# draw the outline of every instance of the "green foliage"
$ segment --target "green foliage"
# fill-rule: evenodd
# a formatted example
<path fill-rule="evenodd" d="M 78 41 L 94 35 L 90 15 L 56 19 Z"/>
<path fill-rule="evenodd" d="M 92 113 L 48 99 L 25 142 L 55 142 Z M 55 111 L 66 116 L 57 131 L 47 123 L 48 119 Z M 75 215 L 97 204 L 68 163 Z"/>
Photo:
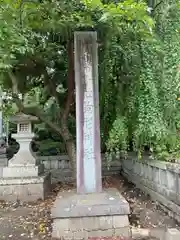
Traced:
<path fill-rule="evenodd" d="M 137 2 L 132 0 L 127 0 L 117 3 L 110 1 L 91 0 L 51 1 L 46 0 L 40 1 L 22 1 L 6 0 L 1 3 L 0 10 L 0 54 L 1 84 L 3 88 L 11 97 L 10 104 L 15 102 L 20 110 L 30 114 L 38 116 L 45 124 L 49 126 L 60 135 L 64 137 L 62 133 L 62 116 L 65 111 L 67 93 L 69 85 L 67 82 L 70 70 L 68 66 L 70 61 L 68 49 L 69 43 L 73 41 L 73 35 L 74 31 L 95 30 L 98 32 L 100 44 L 105 38 L 108 43 L 113 39 L 134 35 L 144 38 L 151 36 L 154 24 L 147 11 L 147 5 L 142 1 Z M 108 118 L 108 124 L 103 126 L 102 132 L 104 133 L 106 128 L 108 133 L 103 135 L 106 139 L 110 130 L 117 114 L 113 113 L 116 103 L 113 107 L 113 111 L 106 113 L 113 106 L 107 102 L 113 100 L 113 93 L 114 89 L 117 85 L 116 80 L 113 76 L 114 72 L 118 70 L 118 64 L 114 70 L 113 65 L 115 61 L 119 61 L 117 55 L 114 60 L 108 59 L 108 65 L 106 59 L 102 60 L 101 69 L 111 66 L 111 72 L 108 77 L 104 78 L 105 82 L 101 84 L 103 92 L 101 106 L 108 103 L 107 109 L 102 110 Z M 75 114 L 74 105 L 69 112 L 67 120 L 67 126 L 73 136 L 75 135 Z M 113 53 L 110 55 L 111 45 L 107 44 L 107 48 L 103 47 L 109 57 L 115 56 L 116 48 L 120 48 L 121 42 L 118 42 L 113 49 Z M 17 98 L 18 93 L 22 94 L 23 109 Z M 14 111 L 14 106 L 7 111 L 7 115 Z M 111 87 L 112 96 L 108 97 L 109 88 Z M 103 80 L 103 70 L 100 79 Z M 67 143 L 66 139 L 63 140 Z"/>
<path fill-rule="evenodd" d="M 118 127 L 118 118 L 121 122 L 122 117 L 127 118 L 126 125 L 128 132 L 128 137 L 126 137 L 127 131 L 124 127 L 124 138 L 119 137 L 124 145 L 124 139 L 126 139 L 127 149 L 136 150 L 141 159 L 141 152 L 148 148 L 156 158 L 170 161 L 179 155 L 179 105 L 180 87 L 179 69 L 180 43 L 179 25 L 180 23 L 180 11 L 176 1 L 165 1 L 167 2 L 155 3 L 159 6 L 153 14 L 156 23 L 153 38 L 142 39 L 142 37 L 135 36 L 123 39 L 124 35 L 121 39 L 121 50 L 116 52 L 118 60 L 122 55 L 121 59 L 118 63 L 118 67 L 126 76 L 131 75 L 127 80 L 129 82 L 124 82 L 121 77 L 115 81 L 120 87 L 119 94 L 116 95 L 116 101 L 119 108 L 114 111 L 117 115 L 113 125 L 113 132 L 111 129 L 107 143 L 112 142 L 116 138 L 118 131 L 122 127 Z M 108 151 L 119 150 L 123 149 L 120 141 L 116 147 L 110 145 Z M 114 71 L 112 78 L 117 77 L 117 71 Z M 113 45 L 117 45 L 117 41 L 112 42 L 111 49 L 113 49 Z"/>
<path fill-rule="evenodd" d="M 127 149 L 127 144 L 128 132 L 126 124 L 127 120 L 121 117 L 122 116 L 117 116 L 117 118 L 112 125 L 112 129 L 110 130 L 109 137 L 107 144 L 107 152 L 108 150 L 111 154 L 118 153 L 119 150 L 123 150 L 126 151 Z"/>
<path fill-rule="evenodd" d="M 39 142 L 38 146 L 38 150 L 37 155 L 44 156 L 50 156 L 59 155 L 65 152 L 65 149 L 61 146 L 63 146 L 59 141 L 55 142 L 57 141 L 52 141 L 52 139 L 47 139 L 45 140 L 41 140 L 43 141 Z"/>
<path fill-rule="evenodd" d="M 153 11 L 149 14 L 147 5 L 145 1 L 124 0 L 126 1 L 96 0 L 46 1 L 22 1 L 6 0 L 1 3 L 0 10 L 0 53 L 1 85 L 11 98 L 5 105 L 6 116 L 16 111 L 13 104 L 16 99 L 13 94 L 22 93 L 22 102 L 24 106 L 31 114 L 38 115 L 43 123 L 43 129 L 49 126 L 61 136 L 54 138 L 50 136 L 40 144 L 40 152 L 48 152 L 48 146 L 52 144 L 56 152 L 65 151 L 65 146 L 61 145 L 62 139 L 62 117 L 66 104 L 66 99 L 69 86 L 67 82 L 69 74 L 69 67 L 68 44 L 73 42 L 73 31 L 95 30 L 98 32 L 99 52 L 100 106 L 101 121 L 102 149 L 110 154 L 134 150 L 141 156 L 141 152 L 147 149 L 160 158 L 169 159 L 170 154 L 174 157 L 179 151 L 180 102 L 176 99 L 180 98 L 179 70 L 180 52 L 180 36 L 179 32 L 180 16 L 180 10 L 176 0 L 154 1 Z M 67 127 L 75 139 L 75 111 L 73 103 L 67 118 Z"/>

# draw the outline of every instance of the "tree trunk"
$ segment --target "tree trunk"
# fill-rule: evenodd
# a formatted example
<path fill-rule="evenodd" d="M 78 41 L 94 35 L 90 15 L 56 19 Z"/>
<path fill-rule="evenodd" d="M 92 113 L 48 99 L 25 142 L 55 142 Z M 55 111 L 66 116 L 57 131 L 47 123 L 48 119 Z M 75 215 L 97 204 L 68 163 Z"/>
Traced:
<path fill-rule="evenodd" d="M 72 109 L 73 102 L 74 98 L 74 91 L 75 87 L 74 78 L 74 51 L 73 41 L 69 41 L 67 45 L 68 63 L 68 71 L 67 84 L 68 90 L 67 97 L 65 103 L 64 111 L 62 115 L 61 123 L 62 131 L 62 135 L 66 145 L 67 151 L 70 161 L 72 173 L 73 180 L 77 179 L 76 178 L 76 148 L 74 140 L 69 130 L 68 125 L 68 119 L 70 112 Z"/>
<path fill-rule="evenodd" d="M 62 123 L 62 136 L 64 140 L 66 146 L 67 152 L 70 162 L 72 174 L 73 181 L 77 182 L 76 181 L 76 149 L 75 142 L 67 126 L 67 123 Z"/>

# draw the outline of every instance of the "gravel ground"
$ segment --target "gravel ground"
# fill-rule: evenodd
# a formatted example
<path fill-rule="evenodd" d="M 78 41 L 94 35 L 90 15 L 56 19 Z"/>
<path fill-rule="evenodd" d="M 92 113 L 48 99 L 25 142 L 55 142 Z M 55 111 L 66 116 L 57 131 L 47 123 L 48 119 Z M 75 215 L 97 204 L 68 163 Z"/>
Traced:
<path fill-rule="evenodd" d="M 72 184 L 63 184 L 65 185 L 58 184 L 54 189 L 52 193 L 50 198 L 44 201 L 38 201 L 34 203 L 24 204 L 18 202 L 10 204 L 3 202 L 0 203 L 0 239 L 5 239 L 6 240 L 10 239 L 15 240 L 26 240 L 30 239 L 37 240 L 45 239 L 48 240 L 52 240 L 51 235 L 51 221 L 50 210 L 58 192 L 64 190 L 72 189 Z M 131 208 L 131 212 L 130 221 L 131 226 L 139 228 L 158 228 L 173 227 L 179 228 L 178 224 L 166 214 L 149 198 L 133 185 L 128 183 L 122 176 L 120 177 L 116 177 L 106 178 L 103 182 L 104 187 L 115 187 L 119 189 L 119 190 L 129 203 Z M 149 240 L 153 238 L 141 238 L 141 240 Z"/>

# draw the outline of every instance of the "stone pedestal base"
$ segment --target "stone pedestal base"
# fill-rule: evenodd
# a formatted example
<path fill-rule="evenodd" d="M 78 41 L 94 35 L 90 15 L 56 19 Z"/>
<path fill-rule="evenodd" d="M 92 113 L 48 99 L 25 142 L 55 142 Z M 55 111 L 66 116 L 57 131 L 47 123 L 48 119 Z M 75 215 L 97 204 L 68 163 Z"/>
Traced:
<path fill-rule="evenodd" d="M 6 201 L 13 202 L 19 200 L 24 202 L 28 202 L 35 201 L 39 199 L 45 199 L 46 197 L 49 193 L 51 189 L 51 175 L 49 174 L 47 175 L 35 177 L 17 178 L 0 178 L 0 200 L 4 200 Z"/>
<path fill-rule="evenodd" d="M 76 239 L 78 240 L 83 239 L 87 239 L 91 237 L 108 237 L 117 236 L 130 237 L 130 231 L 128 215 L 130 213 L 129 205 L 127 202 L 120 194 L 116 189 L 106 189 L 101 193 L 85 194 L 79 195 L 75 192 L 63 192 L 59 194 L 56 200 L 52 209 L 53 226 L 52 237 L 62 239 Z"/>
<path fill-rule="evenodd" d="M 1 169 L 0 177 L 5 178 L 12 178 L 12 177 L 16 178 L 33 177 L 37 177 L 42 173 L 44 172 L 44 165 L 40 164 L 42 165 L 37 166 L 33 165 L 31 166 L 26 165 L 12 166 L 5 167 Z"/>

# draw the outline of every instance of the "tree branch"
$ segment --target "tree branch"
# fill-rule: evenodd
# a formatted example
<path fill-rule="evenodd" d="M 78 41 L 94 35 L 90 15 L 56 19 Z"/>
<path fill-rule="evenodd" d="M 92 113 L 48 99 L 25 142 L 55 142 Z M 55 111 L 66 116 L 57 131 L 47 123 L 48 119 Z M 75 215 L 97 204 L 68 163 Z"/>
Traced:
<path fill-rule="evenodd" d="M 20 112 L 23 112 L 24 114 L 31 115 L 38 117 L 41 121 L 45 123 L 61 135 L 62 135 L 61 127 L 60 129 L 59 126 L 52 122 L 48 120 L 47 116 L 45 114 L 42 110 L 37 107 L 25 107 L 21 99 L 19 98 L 18 93 L 18 82 L 14 74 L 10 71 L 9 70 L 8 74 L 12 82 L 12 95 L 13 99 L 17 106 Z"/>
<path fill-rule="evenodd" d="M 62 118 L 62 122 L 65 123 L 67 119 L 68 115 L 70 111 L 71 106 L 73 102 L 74 90 L 75 87 L 74 82 L 74 58 L 73 47 L 73 43 L 74 42 L 70 41 L 68 43 L 68 75 L 68 80 L 67 78 L 68 84 L 68 94 L 66 100 L 65 106 Z"/>
<path fill-rule="evenodd" d="M 159 5 L 161 5 L 164 1 L 163 0 L 161 1 L 154 6 L 152 10 L 153 15 L 156 9 L 157 9 Z"/>
<path fill-rule="evenodd" d="M 60 104 L 57 91 L 56 92 L 56 87 L 54 83 L 53 83 L 49 77 L 49 76 L 46 69 L 44 69 L 44 76 L 45 74 L 44 79 L 46 85 L 49 86 L 49 90 L 48 88 L 49 94 L 54 96 L 57 103 L 58 104 Z"/>
<path fill-rule="evenodd" d="M 45 68 L 44 70 L 44 82 L 47 87 L 47 90 L 50 96 L 53 95 L 55 98 L 56 104 L 59 105 L 60 105 L 60 103 L 57 91 L 56 92 L 56 87 L 49 77 L 48 73 L 47 72 Z M 62 118 L 60 110 L 60 108 L 58 112 L 57 110 L 57 116 L 60 120 Z"/>

